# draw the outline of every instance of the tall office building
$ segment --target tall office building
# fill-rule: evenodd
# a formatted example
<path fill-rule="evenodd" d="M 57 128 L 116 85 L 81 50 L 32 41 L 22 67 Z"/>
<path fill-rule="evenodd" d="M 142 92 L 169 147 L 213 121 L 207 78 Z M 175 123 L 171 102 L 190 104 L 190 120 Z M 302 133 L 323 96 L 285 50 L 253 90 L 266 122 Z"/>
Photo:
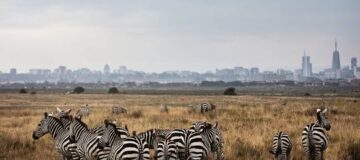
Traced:
<path fill-rule="evenodd" d="M 337 49 L 337 42 L 335 39 L 335 49 L 333 53 L 332 62 L 332 69 L 335 70 L 339 70 L 341 69 L 340 64 L 340 60 L 339 51 Z"/>
<path fill-rule="evenodd" d="M 105 65 L 103 70 L 104 74 L 110 74 L 110 66 L 107 64 Z"/>
<path fill-rule="evenodd" d="M 357 58 L 356 57 L 352 57 L 351 60 L 351 70 L 354 77 L 355 77 L 357 69 Z"/>
<path fill-rule="evenodd" d="M 310 77 L 312 74 L 312 64 L 310 62 L 310 56 L 306 56 L 305 52 L 304 51 L 304 56 L 302 58 L 302 75 L 305 77 Z"/>

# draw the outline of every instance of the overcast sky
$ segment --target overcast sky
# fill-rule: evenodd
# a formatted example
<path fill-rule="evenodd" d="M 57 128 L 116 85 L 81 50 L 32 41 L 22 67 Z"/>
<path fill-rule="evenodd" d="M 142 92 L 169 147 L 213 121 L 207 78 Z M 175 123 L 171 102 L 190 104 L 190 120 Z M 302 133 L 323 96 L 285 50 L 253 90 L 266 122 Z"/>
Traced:
<path fill-rule="evenodd" d="M 17 68 L 21 72 L 26 72 L 31 68 L 46 68 L 53 69 L 60 65 L 75 69 L 86 67 L 91 69 L 102 70 L 104 64 L 109 64 L 113 70 L 120 65 L 125 65 L 132 69 L 154 72 L 173 70 L 213 71 L 217 68 L 228 68 L 236 66 L 251 67 L 256 66 L 263 70 L 274 70 L 278 68 L 296 69 L 301 67 L 301 58 L 305 50 L 310 57 L 315 71 L 325 68 L 330 67 L 335 37 L 338 41 L 338 48 L 340 52 L 341 65 L 349 65 L 351 57 L 355 56 L 360 60 L 360 0 L 304 0 L 300 1 L 280 0 L 235 0 L 231 1 L 207 0 L 134 0 L 122 1 L 114 0 L 102 1 L 78 0 L 74 1 L 6 0 L 0 0 L 0 70 L 6 72 L 13 67 Z"/>

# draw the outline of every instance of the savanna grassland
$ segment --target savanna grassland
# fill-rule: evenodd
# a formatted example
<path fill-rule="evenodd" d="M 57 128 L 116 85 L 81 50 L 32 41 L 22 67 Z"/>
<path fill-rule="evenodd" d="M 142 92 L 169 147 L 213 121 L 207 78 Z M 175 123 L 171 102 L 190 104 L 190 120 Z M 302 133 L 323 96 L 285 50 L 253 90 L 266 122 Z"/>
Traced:
<path fill-rule="evenodd" d="M 124 95 L 90 94 L 74 95 L 52 94 L 48 95 L 42 94 L 29 95 L 13 94 L 0 94 L 0 159 L 57 159 L 53 143 L 52 137 L 48 135 L 43 137 L 36 141 L 32 140 L 32 134 L 45 111 L 55 111 L 55 107 L 67 105 L 62 109 L 69 108 L 73 109 L 73 114 L 80 105 L 89 104 L 91 111 L 90 116 L 83 119 L 90 127 L 101 125 L 105 118 L 117 120 L 118 124 L 127 125 L 132 133 L 133 130 L 140 132 L 153 128 L 189 128 L 194 121 L 205 120 L 212 122 L 219 122 L 225 141 L 225 159 L 273 159 L 269 151 L 273 134 L 281 130 L 287 132 L 290 136 L 294 145 L 291 155 L 292 159 L 304 159 L 304 154 L 301 147 L 300 138 L 302 130 L 308 123 L 315 122 L 315 111 L 317 107 L 325 106 L 329 108 L 328 116 L 332 127 L 328 134 L 330 141 L 330 145 L 325 154 L 325 159 L 346 159 L 345 154 L 359 155 L 360 149 L 360 98 L 332 97 L 325 98 L 313 97 L 291 97 L 269 96 L 194 96 L 164 95 Z M 218 106 L 216 112 L 203 114 L 198 113 L 188 113 L 186 106 L 202 102 L 210 102 Z M 129 110 L 127 115 L 111 115 L 111 107 L 115 105 L 124 107 Z M 169 113 L 160 113 L 159 108 L 160 104 L 171 105 Z"/>

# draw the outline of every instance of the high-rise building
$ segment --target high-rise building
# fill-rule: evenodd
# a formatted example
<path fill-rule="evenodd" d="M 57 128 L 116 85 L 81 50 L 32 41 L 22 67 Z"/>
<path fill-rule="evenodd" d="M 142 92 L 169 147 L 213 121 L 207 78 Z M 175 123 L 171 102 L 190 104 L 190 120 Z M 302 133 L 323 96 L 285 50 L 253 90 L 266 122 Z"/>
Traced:
<path fill-rule="evenodd" d="M 10 70 L 10 74 L 14 75 L 17 74 L 17 69 L 15 68 L 11 68 Z"/>
<path fill-rule="evenodd" d="M 304 56 L 302 58 L 302 75 L 305 77 L 310 77 L 312 74 L 312 64 L 310 62 L 310 56 L 306 56 L 305 52 L 304 51 Z"/>
<path fill-rule="evenodd" d="M 104 74 L 110 74 L 110 66 L 107 64 L 105 65 L 103 70 Z"/>
<path fill-rule="evenodd" d="M 353 74 L 354 78 L 355 77 L 357 69 L 357 58 L 356 57 L 352 57 L 351 60 L 351 70 Z"/>
<path fill-rule="evenodd" d="M 333 53 L 332 62 L 332 69 L 335 70 L 339 70 L 341 69 L 340 64 L 340 60 L 339 51 L 337 49 L 337 42 L 335 39 L 335 49 Z"/>

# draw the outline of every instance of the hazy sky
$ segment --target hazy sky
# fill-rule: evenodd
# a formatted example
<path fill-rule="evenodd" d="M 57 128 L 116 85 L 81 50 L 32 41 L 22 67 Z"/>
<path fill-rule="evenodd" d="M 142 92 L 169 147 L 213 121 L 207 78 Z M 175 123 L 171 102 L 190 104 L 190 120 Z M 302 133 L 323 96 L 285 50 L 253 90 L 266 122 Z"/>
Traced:
<path fill-rule="evenodd" d="M 102 1 L 78 0 L 74 1 L 24 0 L 0 0 L 0 70 L 7 73 L 10 67 L 16 67 L 21 72 L 26 72 L 31 68 L 48 68 L 53 69 L 60 65 L 64 65 L 73 69 L 85 67 L 92 69 L 102 69 L 107 62 L 113 69 L 121 65 L 125 65 L 132 69 L 157 72 L 171 70 L 184 70 L 205 71 L 237 66 L 249 67 L 258 66 L 262 70 L 272 70 L 279 68 L 295 69 L 301 67 L 301 58 L 305 49 L 310 57 L 315 71 L 325 68 L 330 67 L 335 37 L 338 41 L 338 46 L 340 53 L 341 65 L 349 65 L 350 57 L 357 56 L 360 62 L 360 0 L 304 0 L 300 1 L 282 0 L 235 0 L 231 1 L 209 0 L 112 0 Z"/>

